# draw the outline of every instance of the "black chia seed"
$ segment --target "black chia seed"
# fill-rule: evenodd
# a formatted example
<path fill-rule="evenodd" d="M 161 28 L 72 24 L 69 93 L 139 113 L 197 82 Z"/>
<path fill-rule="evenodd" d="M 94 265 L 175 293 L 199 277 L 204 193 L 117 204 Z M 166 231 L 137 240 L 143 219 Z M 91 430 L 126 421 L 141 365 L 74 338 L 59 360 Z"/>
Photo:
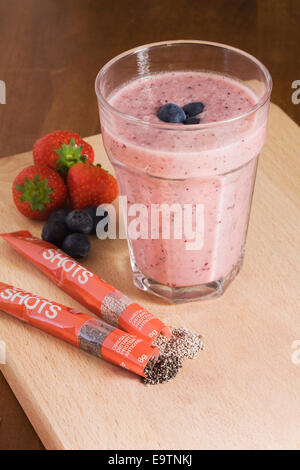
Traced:
<path fill-rule="evenodd" d="M 160 334 L 154 342 L 155 346 L 159 347 L 160 351 L 160 354 L 165 356 L 172 355 L 177 356 L 180 360 L 189 359 L 193 359 L 197 356 L 198 352 L 204 349 L 203 343 L 201 339 L 202 337 L 196 333 L 188 329 L 183 327 L 177 328 L 170 327 L 172 335 L 168 342 L 164 335 Z"/>
<path fill-rule="evenodd" d="M 182 367 L 182 363 L 177 356 L 171 355 L 166 356 L 160 355 L 156 362 L 151 359 L 146 366 L 144 372 L 146 377 L 142 381 L 147 385 L 155 385 L 160 383 L 164 383 L 168 381 L 177 375 L 178 371 Z"/>

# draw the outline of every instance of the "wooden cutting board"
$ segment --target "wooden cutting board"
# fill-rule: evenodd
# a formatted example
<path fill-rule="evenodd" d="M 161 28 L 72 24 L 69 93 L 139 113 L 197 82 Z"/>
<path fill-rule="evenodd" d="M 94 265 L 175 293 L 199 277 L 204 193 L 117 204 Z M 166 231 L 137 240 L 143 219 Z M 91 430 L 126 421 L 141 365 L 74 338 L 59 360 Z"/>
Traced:
<path fill-rule="evenodd" d="M 132 374 L 91 356 L 42 332 L 0 313 L 0 337 L 7 345 L 7 363 L 0 368 L 47 449 L 275 449 L 300 448 L 300 365 L 296 364 L 298 356 L 292 346 L 300 337 L 299 295 L 300 263 L 299 249 L 300 193 L 299 162 L 300 132 L 298 126 L 277 107 L 271 105 L 268 139 L 260 159 L 247 245 L 245 263 L 242 271 L 221 299 L 173 306 L 138 290 L 132 285 L 126 241 L 92 241 L 92 253 L 85 262 L 86 266 L 127 294 L 169 324 L 187 326 L 205 335 L 206 350 L 193 361 L 188 361 L 176 379 L 164 385 L 146 387 Z M 11 283 L 53 300 L 79 308 L 78 304 L 53 285 L 35 268 L 5 243 L 0 241 L 0 281 Z M 27 220 L 15 211 L 10 192 L 12 179 L 19 169 L 33 161 L 29 152 L 0 160 L 0 231 L 31 230 L 34 235 L 40 235 L 41 223 Z M 111 169 L 106 157 L 100 135 L 86 139 L 94 146 L 98 160 L 107 168 Z"/>

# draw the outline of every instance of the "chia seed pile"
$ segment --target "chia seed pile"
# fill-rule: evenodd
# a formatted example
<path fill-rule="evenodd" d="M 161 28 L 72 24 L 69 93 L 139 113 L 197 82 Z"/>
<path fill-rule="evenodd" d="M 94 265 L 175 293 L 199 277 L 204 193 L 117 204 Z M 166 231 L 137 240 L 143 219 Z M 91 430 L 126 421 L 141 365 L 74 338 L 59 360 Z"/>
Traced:
<path fill-rule="evenodd" d="M 143 382 L 148 385 L 153 385 L 166 382 L 175 377 L 182 366 L 185 359 L 191 359 L 195 358 L 198 352 L 203 349 L 203 344 L 200 336 L 196 333 L 186 328 L 170 328 L 172 334 L 169 342 L 163 334 L 158 335 L 152 346 L 157 346 L 160 350 L 160 354 L 157 362 L 154 357 L 149 361 L 144 370 L 145 376 Z M 113 291 L 108 293 L 102 301 L 101 306 L 101 318 L 109 324 L 117 328 L 120 318 L 124 311 L 132 302 L 127 296 L 118 291 Z M 99 355 L 99 347 L 101 350 L 101 342 L 98 337 L 102 329 L 97 334 L 93 342 L 93 336 L 95 336 L 95 331 L 87 331 L 84 327 L 84 331 L 80 332 L 79 340 L 80 347 L 93 354 Z"/>
<path fill-rule="evenodd" d="M 148 363 L 144 371 L 146 376 L 142 381 L 147 385 L 155 385 L 160 383 L 164 383 L 175 377 L 182 366 L 185 359 L 194 359 L 199 351 L 203 350 L 204 346 L 201 340 L 201 336 L 194 332 L 185 328 L 171 328 L 172 335 L 169 341 L 167 339 L 164 335 L 160 334 L 154 342 L 155 346 L 159 347 L 160 351 L 159 357 L 157 361 L 151 360 Z"/>
<path fill-rule="evenodd" d="M 142 380 L 146 385 L 154 385 L 167 382 L 176 376 L 185 359 L 194 359 L 199 351 L 203 350 L 204 348 L 200 335 L 186 328 L 176 328 L 170 327 L 171 333 L 171 337 L 169 340 L 161 333 L 152 344 L 160 349 L 160 353 L 158 359 L 152 357 L 149 361 L 144 370 L 145 376 Z M 92 319 L 86 322 L 79 331 L 78 338 L 78 343 L 80 348 L 96 356 L 101 357 L 101 348 L 105 339 L 114 328 L 111 324 L 117 325 L 119 317 L 123 311 L 127 298 L 122 303 L 119 296 L 109 295 L 104 299 L 108 301 L 102 308 L 102 318 L 111 323 L 110 325 L 100 320 Z"/>
<path fill-rule="evenodd" d="M 168 381 L 177 375 L 179 368 L 182 367 L 182 363 L 179 358 L 179 357 L 171 354 L 167 356 L 161 354 L 155 363 L 155 359 L 151 358 L 145 368 L 144 372 L 146 377 L 142 381 L 147 385 L 155 385 L 159 383 L 164 383 Z"/>

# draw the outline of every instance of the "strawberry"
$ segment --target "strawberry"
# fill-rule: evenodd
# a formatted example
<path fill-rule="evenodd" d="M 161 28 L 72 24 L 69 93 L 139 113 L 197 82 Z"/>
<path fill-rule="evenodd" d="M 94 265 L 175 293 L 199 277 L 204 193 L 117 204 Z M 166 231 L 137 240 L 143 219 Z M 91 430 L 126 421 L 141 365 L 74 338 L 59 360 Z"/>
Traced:
<path fill-rule="evenodd" d="M 97 206 L 103 203 L 110 203 L 118 196 L 118 188 L 116 179 L 99 165 L 95 165 L 86 163 L 79 163 L 71 167 L 68 173 L 67 182 L 70 198 L 73 209 L 82 209 L 91 206 Z"/>
<path fill-rule="evenodd" d="M 76 133 L 71 131 L 55 131 L 37 140 L 34 145 L 33 152 L 34 164 L 41 166 L 47 166 L 55 170 L 58 170 L 62 175 L 66 175 L 70 167 L 75 164 L 81 162 L 94 162 L 94 153 L 93 148 Z"/>
<path fill-rule="evenodd" d="M 25 168 L 17 175 L 13 183 L 13 198 L 16 206 L 21 213 L 25 216 L 34 219 L 46 220 L 51 212 L 63 206 L 67 196 L 67 189 L 64 180 L 58 173 L 51 169 L 46 167 L 40 167 L 33 165 Z"/>

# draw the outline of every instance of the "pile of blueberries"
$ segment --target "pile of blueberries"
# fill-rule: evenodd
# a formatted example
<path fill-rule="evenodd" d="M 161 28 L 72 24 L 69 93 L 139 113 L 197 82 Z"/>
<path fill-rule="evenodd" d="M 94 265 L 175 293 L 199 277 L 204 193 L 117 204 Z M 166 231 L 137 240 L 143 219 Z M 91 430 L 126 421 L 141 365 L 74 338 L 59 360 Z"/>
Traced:
<path fill-rule="evenodd" d="M 157 112 L 157 117 L 162 121 L 172 123 L 182 123 L 186 125 L 196 124 L 200 124 L 200 118 L 196 116 L 203 112 L 204 106 L 203 102 L 191 102 L 182 107 L 182 108 L 175 104 L 171 103 L 166 104 L 159 108 Z"/>
<path fill-rule="evenodd" d="M 96 234 L 96 227 L 97 229 L 97 234 L 102 231 L 107 231 L 108 227 L 108 213 L 103 211 L 101 216 L 97 215 L 97 207 L 88 207 L 81 210 L 69 210 L 63 208 L 52 212 L 43 227 L 42 234 L 42 239 L 55 245 L 60 248 L 71 257 L 76 258 L 81 258 L 86 256 L 90 250 L 90 242 L 87 236 L 89 234 Z"/>

